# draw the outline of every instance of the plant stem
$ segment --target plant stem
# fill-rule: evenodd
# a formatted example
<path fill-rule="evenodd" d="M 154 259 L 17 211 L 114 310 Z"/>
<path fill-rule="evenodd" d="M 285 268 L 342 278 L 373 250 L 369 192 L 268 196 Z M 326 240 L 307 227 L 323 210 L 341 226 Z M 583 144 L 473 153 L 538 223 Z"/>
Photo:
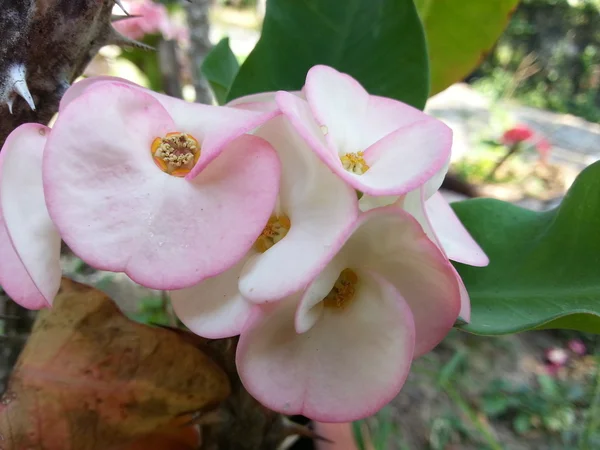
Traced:
<path fill-rule="evenodd" d="M 485 178 L 485 181 L 490 181 L 494 179 L 496 173 L 505 162 L 519 150 L 521 146 L 518 143 L 513 145 L 505 155 L 501 158 L 490 172 Z"/>

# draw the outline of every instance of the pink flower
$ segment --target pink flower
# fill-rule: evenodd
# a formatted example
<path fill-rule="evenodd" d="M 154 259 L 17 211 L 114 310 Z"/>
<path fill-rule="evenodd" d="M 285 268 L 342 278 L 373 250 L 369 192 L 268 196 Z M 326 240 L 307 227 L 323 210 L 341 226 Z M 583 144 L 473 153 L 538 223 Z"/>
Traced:
<path fill-rule="evenodd" d="M 161 34 L 168 39 L 174 38 L 174 28 L 169 17 L 167 9 L 164 5 L 148 0 L 140 0 L 136 1 L 123 2 L 126 9 L 130 15 L 141 17 L 124 18 L 118 21 L 113 24 L 114 28 L 122 34 L 132 39 L 137 40 L 141 39 L 147 34 Z"/>
<path fill-rule="evenodd" d="M 235 265 L 250 249 L 262 231 L 273 209 L 279 184 L 280 163 L 273 148 L 263 139 L 243 134 L 262 124 L 274 115 L 230 108 L 192 104 L 131 85 L 101 78 L 76 83 L 63 98 L 59 116 L 46 147 L 44 158 L 44 185 L 49 212 L 64 240 L 77 255 L 96 268 L 125 273 L 142 285 L 157 289 L 182 289 L 221 273 Z"/>
<path fill-rule="evenodd" d="M 460 308 L 459 288 L 450 264 L 410 215 L 395 206 L 373 210 L 361 215 L 347 233 L 343 244 L 331 250 L 335 255 L 306 289 L 275 304 L 255 308 L 240 338 L 236 362 L 243 384 L 252 395 L 269 408 L 287 414 L 301 414 L 319 421 L 340 422 L 359 419 L 375 412 L 397 395 L 408 374 L 412 359 L 429 351 L 440 342 L 454 324 Z"/>
<path fill-rule="evenodd" d="M 569 340 L 568 345 L 569 349 L 576 354 L 581 356 L 586 354 L 587 350 L 585 344 L 579 339 L 573 339 Z"/>
<path fill-rule="evenodd" d="M 341 134 L 342 143 L 350 135 L 358 141 L 366 136 L 378 137 L 383 133 L 408 122 L 414 124 L 393 132 L 400 135 L 402 130 L 421 127 L 424 134 L 430 133 L 428 126 L 445 136 L 446 130 L 444 126 L 420 112 L 406 105 L 392 100 L 368 95 L 356 81 L 327 67 L 317 66 L 309 71 L 307 83 L 302 92 L 290 93 L 260 93 L 234 100 L 229 105 L 256 111 L 271 111 L 276 108 L 274 99 L 299 131 L 305 128 L 304 136 L 314 149 L 322 150 L 327 143 L 323 144 L 324 138 L 317 132 L 311 111 L 319 111 L 319 107 L 325 108 L 319 100 L 333 98 L 330 104 L 349 102 L 338 113 L 332 115 L 336 129 L 345 131 Z M 367 193 L 360 199 L 360 206 L 363 211 L 397 202 L 402 207 L 415 216 L 428 235 L 450 259 L 477 266 L 484 266 L 489 263 L 489 259 L 463 226 L 443 197 L 437 192 L 446 174 L 449 164 L 449 145 L 440 152 L 441 156 L 431 168 L 425 161 L 428 155 L 426 151 L 423 160 L 397 149 L 410 150 L 412 145 L 419 146 L 408 139 L 404 148 L 400 145 L 389 149 L 390 153 L 395 152 L 395 156 L 404 158 L 416 167 L 421 167 L 415 173 L 419 180 L 419 170 L 426 170 L 427 176 L 421 177 L 415 188 L 403 196 L 383 194 L 378 188 L 373 195 L 367 195 L 374 190 L 363 188 L 346 177 L 342 178 L 357 189 Z M 461 291 L 462 306 L 460 316 L 463 321 L 470 321 L 470 300 L 466 289 L 459 275 L 455 272 Z M 359 108 L 350 104 L 368 96 L 367 107 Z M 310 104 L 311 80 L 313 92 L 321 92 L 321 96 L 314 94 L 316 106 Z M 364 111 L 361 121 L 352 116 L 352 111 Z M 333 159 L 321 158 L 337 173 Z M 399 170 L 391 174 L 392 183 L 399 178 L 392 178 L 403 172 Z M 325 126 L 320 129 L 329 133 L 329 128 Z M 427 146 L 427 138 L 420 144 Z M 391 165 L 386 169 L 391 171 L 395 166 Z M 343 148 L 343 143 L 335 148 Z"/>
<path fill-rule="evenodd" d="M 14 130 L 8 137 L 0 154 L 0 256 L 0 284 L 12 299 L 24 307 L 30 309 L 39 309 L 50 306 L 59 288 L 61 278 L 60 257 L 60 237 L 48 214 L 42 184 L 42 156 L 49 128 L 36 124 L 25 124 Z"/>
<path fill-rule="evenodd" d="M 412 107 L 394 100 L 371 95 L 354 79 L 327 66 L 314 66 L 308 73 L 303 91 L 306 101 L 300 96 L 285 92 L 278 92 L 275 99 L 279 107 L 308 145 L 331 170 L 348 184 L 358 191 L 375 196 L 404 194 L 417 188 L 435 175 L 449 160 L 452 137 L 451 130 L 441 122 Z"/>
<path fill-rule="evenodd" d="M 501 143 L 505 145 L 510 146 L 514 145 L 518 143 L 526 141 L 533 137 L 534 133 L 532 129 L 526 125 L 520 124 L 506 131 L 505 131 L 501 139 Z"/>
<path fill-rule="evenodd" d="M 358 210 L 355 192 L 324 165 L 298 135 L 283 116 L 278 116 L 260 128 L 255 134 L 271 143 L 278 153 L 282 164 L 282 173 L 277 205 L 266 228 L 253 247 L 241 262 L 225 273 L 204 281 L 193 287 L 171 292 L 172 303 L 179 318 L 194 332 L 204 337 L 217 338 L 235 335 L 240 333 L 252 308 L 250 301 L 259 303 L 277 301 L 302 289 L 318 274 L 332 257 L 332 253 L 356 218 Z"/>
<path fill-rule="evenodd" d="M 551 149 L 552 151 L 552 145 L 547 139 L 543 138 L 537 142 L 535 146 L 537 151 L 538 151 L 540 158 L 541 161 L 545 163 L 547 162 L 550 155 Z"/>

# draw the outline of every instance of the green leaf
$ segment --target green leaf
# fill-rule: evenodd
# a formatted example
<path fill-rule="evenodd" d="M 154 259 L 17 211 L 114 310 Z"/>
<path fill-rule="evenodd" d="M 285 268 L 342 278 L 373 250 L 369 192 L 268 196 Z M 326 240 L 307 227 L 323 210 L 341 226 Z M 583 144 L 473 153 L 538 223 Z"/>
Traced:
<path fill-rule="evenodd" d="M 295 0 L 269 0 L 261 38 L 242 66 L 228 96 L 228 100 L 254 93 L 279 90 L 300 90 L 304 84 L 307 71 L 314 65 L 324 64 L 356 77 L 370 93 L 398 99 L 419 108 L 423 107 L 428 96 L 428 63 L 424 33 L 412 0 Z"/>
<path fill-rule="evenodd" d="M 499 37 L 505 28 L 519 0 L 414 0 L 425 28 L 430 57 L 431 81 L 431 95 L 438 93 L 452 84 L 461 80 L 480 64 Z"/>
<path fill-rule="evenodd" d="M 596 162 L 581 173 L 558 208 L 547 212 L 534 212 L 500 201 L 488 199 L 476 199 L 452 204 L 456 213 L 490 258 L 490 266 L 479 268 L 455 264 L 470 293 L 472 308 L 471 323 L 460 327 L 464 330 L 479 334 L 494 335 L 511 333 L 537 328 L 564 328 L 600 333 L 600 162 Z"/>
<path fill-rule="evenodd" d="M 352 423 L 352 429 L 355 442 L 359 450 L 366 450 L 365 437 L 363 436 L 362 425 L 365 422 L 361 421 L 357 421 Z"/>
<path fill-rule="evenodd" d="M 540 386 L 541 393 L 543 397 L 548 400 L 551 400 L 559 398 L 559 392 L 558 387 L 556 383 L 553 378 L 548 375 L 538 375 L 538 382 Z"/>
<path fill-rule="evenodd" d="M 239 62 L 229 46 L 229 38 L 223 38 L 210 52 L 206 57 L 201 67 L 202 73 L 209 83 L 217 101 L 221 105 L 227 102 L 227 96 L 239 70 Z"/>
<path fill-rule="evenodd" d="M 521 413 L 513 420 L 513 426 L 515 430 L 520 434 L 524 434 L 532 428 L 530 415 L 526 413 Z"/>

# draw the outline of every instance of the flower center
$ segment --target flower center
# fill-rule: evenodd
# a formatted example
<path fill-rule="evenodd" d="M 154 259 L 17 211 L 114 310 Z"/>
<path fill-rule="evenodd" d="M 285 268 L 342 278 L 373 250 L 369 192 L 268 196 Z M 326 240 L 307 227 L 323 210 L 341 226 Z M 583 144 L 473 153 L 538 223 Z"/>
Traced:
<path fill-rule="evenodd" d="M 290 219 L 284 215 L 277 216 L 273 215 L 269 220 L 263 231 L 254 244 L 256 250 L 262 253 L 266 252 L 270 248 L 284 238 L 287 234 L 291 226 Z"/>
<path fill-rule="evenodd" d="M 356 286 L 358 282 L 358 277 L 353 270 L 346 268 L 341 273 L 330 292 L 326 296 L 323 301 L 325 307 L 335 308 L 340 309 L 345 307 L 353 299 L 356 292 Z"/>
<path fill-rule="evenodd" d="M 366 162 L 364 158 L 364 153 L 361 151 L 354 153 L 348 153 L 340 157 L 344 169 L 350 172 L 355 174 L 360 175 L 364 174 L 370 167 Z"/>
<path fill-rule="evenodd" d="M 163 137 L 154 139 L 151 146 L 151 154 L 157 166 L 163 171 L 171 175 L 178 177 L 183 177 L 188 174 L 197 162 L 201 153 L 201 149 L 199 143 L 192 135 L 178 132 L 172 132 Z"/>

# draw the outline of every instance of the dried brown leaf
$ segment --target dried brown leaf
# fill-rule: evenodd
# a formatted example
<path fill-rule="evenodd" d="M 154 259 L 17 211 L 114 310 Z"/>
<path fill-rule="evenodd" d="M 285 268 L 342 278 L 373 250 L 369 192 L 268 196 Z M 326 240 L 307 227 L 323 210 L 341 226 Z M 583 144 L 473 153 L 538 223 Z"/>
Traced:
<path fill-rule="evenodd" d="M 116 449 L 168 426 L 175 418 L 214 408 L 230 394 L 228 377 L 213 360 L 178 333 L 162 328 L 154 328 L 135 323 L 124 316 L 110 299 L 97 290 L 65 279 L 52 309 L 40 313 L 30 338 L 12 374 L 8 388 L 0 400 L 0 450 L 97 450 Z"/>

